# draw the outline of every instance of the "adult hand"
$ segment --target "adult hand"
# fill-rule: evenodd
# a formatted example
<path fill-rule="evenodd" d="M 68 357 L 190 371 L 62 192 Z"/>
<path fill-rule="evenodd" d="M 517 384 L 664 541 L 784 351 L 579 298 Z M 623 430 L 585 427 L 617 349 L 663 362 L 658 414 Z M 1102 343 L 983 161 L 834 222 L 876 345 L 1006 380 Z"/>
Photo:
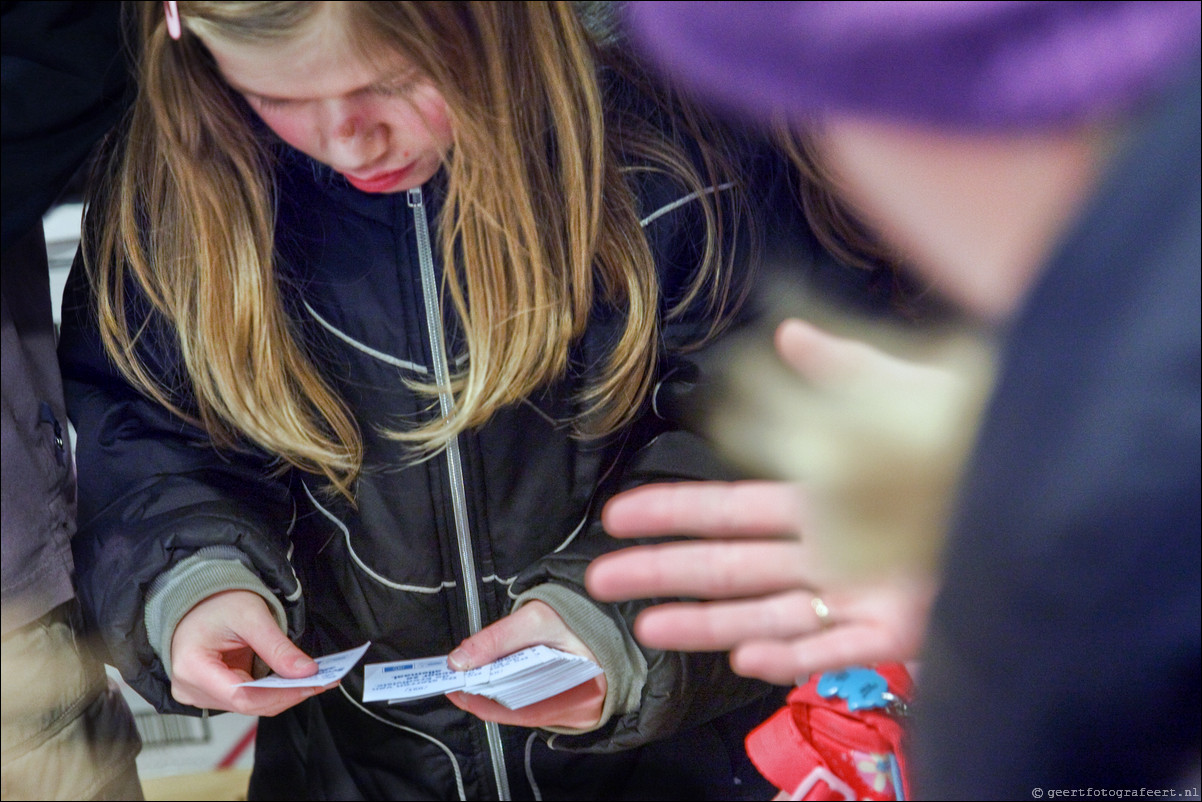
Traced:
<path fill-rule="evenodd" d="M 289 679 L 310 676 L 317 671 L 317 663 L 295 646 L 280 629 L 264 600 L 255 592 L 232 590 L 214 594 L 193 607 L 177 625 L 171 643 L 172 677 L 172 695 L 179 702 L 202 708 L 228 711 L 255 716 L 273 716 L 319 693 L 334 687 L 337 683 L 320 688 L 269 688 L 235 687 L 239 683 L 253 680 L 252 667 L 255 656 L 278 674 Z"/>
<path fill-rule="evenodd" d="M 448 657 L 449 666 L 455 670 L 467 670 L 481 666 L 528 647 L 542 644 L 596 661 L 596 656 L 566 625 L 553 608 L 543 602 L 535 600 L 463 641 Z M 602 675 L 548 699 L 513 711 L 486 697 L 456 691 L 447 695 L 454 705 L 484 720 L 526 727 L 560 727 L 583 730 L 593 728 L 599 723 L 607 690 L 606 676 Z"/>
<path fill-rule="evenodd" d="M 808 502 L 805 534 L 814 544 L 823 569 L 853 580 L 903 567 L 910 572 L 934 572 L 942 545 L 948 511 L 990 381 L 992 362 L 982 342 L 962 332 L 917 340 L 912 333 L 863 325 L 853 338 L 839 337 L 799 320 L 787 320 L 777 329 L 775 355 L 756 342 L 735 353 L 726 368 L 718 372 L 717 389 L 701 421 L 704 432 L 726 456 L 760 475 L 804 484 Z"/>
<path fill-rule="evenodd" d="M 645 610 L 636 621 L 635 636 L 648 647 L 685 650 L 730 650 L 732 666 L 737 673 L 786 684 L 811 673 L 859 663 L 910 659 L 918 653 L 934 589 L 934 564 L 943 533 L 943 519 L 988 381 L 991 363 L 980 345 L 966 338 L 948 338 L 922 348 L 925 361 L 900 358 L 859 340 L 838 337 L 799 320 L 788 320 L 777 329 L 775 356 L 752 349 L 735 354 L 702 426 L 728 457 L 787 482 L 700 483 L 647 486 L 614 497 L 603 512 L 603 524 L 616 537 L 694 536 L 706 539 L 636 547 L 601 557 L 590 566 L 585 583 L 595 598 L 607 600 L 679 595 L 713 601 L 667 603 Z"/>
<path fill-rule="evenodd" d="M 635 621 L 635 637 L 650 648 L 695 651 L 731 650 L 731 666 L 736 673 L 788 685 L 811 673 L 864 663 L 913 658 L 918 652 L 933 591 L 931 581 L 902 573 L 882 573 L 858 584 L 825 579 L 813 549 L 801 536 L 806 509 L 798 486 L 777 482 L 649 484 L 614 497 L 603 510 L 603 523 L 610 534 L 621 538 L 685 535 L 707 538 L 628 548 L 596 559 L 586 573 L 586 586 L 594 597 L 604 601 L 676 595 L 716 601 L 667 603 L 644 610 Z M 819 598 L 830 612 L 821 618 L 813 599 Z"/>

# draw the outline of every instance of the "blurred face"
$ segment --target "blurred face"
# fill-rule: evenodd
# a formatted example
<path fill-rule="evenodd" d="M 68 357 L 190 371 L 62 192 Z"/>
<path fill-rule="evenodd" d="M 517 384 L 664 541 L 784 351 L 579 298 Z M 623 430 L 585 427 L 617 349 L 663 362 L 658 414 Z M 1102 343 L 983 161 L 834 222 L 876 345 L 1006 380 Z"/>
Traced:
<path fill-rule="evenodd" d="M 338 23 L 321 14 L 297 38 L 265 44 L 234 43 L 210 36 L 202 37 L 227 83 L 242 95 L 267 125 L 291 146 L 342 174 L 357 190 L 374 193 L 395 193 L 418 187 L 436 174 L 451 143 L 451 127 L 445 102 L 440 93 L 404 59 L 397 57 L 383 69 L 359 60 L 331 26 Z"/>
<path fill-rule="evenodd" d="M 1015 311 L 1048 256 L 1091 192 L 1113 139 L 1106 131 L 1008 135 L 964 134 L 868 120 L 832 117 L 825 121 L 817 141 L 820 157 L 837 178 L 841 191 L 883 239 L 896 247 L 933 286 L 973 314 L 988 321 L 1001 322 Z"/>

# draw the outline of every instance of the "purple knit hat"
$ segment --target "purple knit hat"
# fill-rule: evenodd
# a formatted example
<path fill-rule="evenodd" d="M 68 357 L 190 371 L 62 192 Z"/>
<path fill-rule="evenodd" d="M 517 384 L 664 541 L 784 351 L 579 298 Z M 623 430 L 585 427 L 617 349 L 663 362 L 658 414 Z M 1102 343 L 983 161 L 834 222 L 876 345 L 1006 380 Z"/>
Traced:
<path fill-rule="evenodd" d="M 1199 50 L 1202 10 L 1200 2 L 665 2 L 646 0 L 627 4 L 626 16 L 635 44 L 685 86 L 738 111 L 762 117 L 778 112 L 794 119 L 835 112 L 965 129 L 1005 129 L 1059 126 L 1109 116 L 1127 109 L 1180 74 Z"/>

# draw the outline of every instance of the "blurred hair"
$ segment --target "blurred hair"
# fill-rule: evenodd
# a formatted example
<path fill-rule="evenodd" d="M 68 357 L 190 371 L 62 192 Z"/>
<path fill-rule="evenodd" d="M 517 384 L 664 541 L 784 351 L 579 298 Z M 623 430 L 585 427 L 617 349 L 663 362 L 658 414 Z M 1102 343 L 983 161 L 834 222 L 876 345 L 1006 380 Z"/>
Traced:
<path fill-rule="evenodd" d="M 809 134 L 802 133 L 800 127 L 782 119 L 771 124 L 773 139 L 792 163 L 797 173 L 793 190 L 816 237 L 826 250 L 846 265 L 868 269 L 886 265 L 896 269 L 902 263 L 898 254 L 871 235 L 858 216 L 840 196 L 834 179 L 817 156 Z"/>

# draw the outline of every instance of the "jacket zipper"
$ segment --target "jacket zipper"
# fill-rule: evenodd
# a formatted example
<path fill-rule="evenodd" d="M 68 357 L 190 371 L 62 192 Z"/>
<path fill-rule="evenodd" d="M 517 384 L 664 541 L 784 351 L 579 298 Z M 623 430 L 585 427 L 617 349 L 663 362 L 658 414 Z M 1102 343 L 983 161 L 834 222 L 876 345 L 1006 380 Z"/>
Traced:
<path fill-rule="evenodd" d="M 435 378 L 439 391 L 440 410 L 443 417 L 449 417 L 453 406 L 438 291 L 422 191 L 420 187 L 408 190 L 407 199 L 414 216 L 424 304 Z M 455 437 L 448 443 L 445 453 L 448 469 L 460 565 L 464 580 L 464 589 L 470 634 L 477 634 L 483 626 L 473 548 L 468 520 L 459 438 Z M 496 722 L 484 722 L 497 789 L 501 800 L 510 800 L 510 790 L 499 726 Z"/>

